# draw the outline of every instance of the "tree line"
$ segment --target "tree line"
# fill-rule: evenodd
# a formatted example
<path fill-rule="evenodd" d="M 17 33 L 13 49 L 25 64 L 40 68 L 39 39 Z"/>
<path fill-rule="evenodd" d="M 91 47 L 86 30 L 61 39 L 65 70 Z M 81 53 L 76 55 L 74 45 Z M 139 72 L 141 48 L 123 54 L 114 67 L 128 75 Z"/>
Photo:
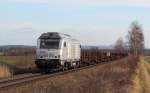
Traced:
<path fill-rule="evenodd" d="M 116 42 L 114 48 L 115 50 L 120 51 L 127 51 L 132 54 L 137 56 L 141 54 L 142 54 L 142 53 L 144 49 L 144 36 L 142 27 L 137 21 L 133 21 L 135 22 L 131 22 L 133 23 L 130 25 L 128 33 L 126 39 L 127 37 L 127 39 L 125 43 L 122 38 L 119 38 Z"/>

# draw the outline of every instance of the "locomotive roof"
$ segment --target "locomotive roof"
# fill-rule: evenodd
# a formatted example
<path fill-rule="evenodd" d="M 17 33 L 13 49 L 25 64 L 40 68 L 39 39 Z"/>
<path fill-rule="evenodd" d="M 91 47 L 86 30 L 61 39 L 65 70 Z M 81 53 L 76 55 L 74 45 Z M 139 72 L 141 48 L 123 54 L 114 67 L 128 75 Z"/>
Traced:
<path fill-rule="evenodd" d="M 79 41 L 78 40 L 71 38 L 71 36 L 67 34 L 60 33 L 56 32 L 46 32 L 48 33 L 44 33 L 38 38 L 41 39 L 58 39 L 65 38 L 69 38 L 75 41 Z"/>

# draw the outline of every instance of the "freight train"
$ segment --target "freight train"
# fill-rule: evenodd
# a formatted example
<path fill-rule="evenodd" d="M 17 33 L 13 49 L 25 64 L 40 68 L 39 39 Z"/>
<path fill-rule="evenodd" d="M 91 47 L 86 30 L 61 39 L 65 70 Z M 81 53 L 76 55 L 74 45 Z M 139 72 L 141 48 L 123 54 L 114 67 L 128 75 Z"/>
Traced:
<path fill-rule="evenodd" d="M 61 69 L 63 70 L 77 67 L 87 65 L 94 64 L 102 62 L 106 62 L 110 61 L 127 56 L 127 53 L 125 52 L 121 52 L 109 50 L 91 49 L 81 49 L 81 45 L 79 41 L 73 38 L 69 35 L 56 32 L 47 32 L 49 33 L 44 33 L 38 38 L 37 42 L 36 59 L 35 63 L 37 67 L 38 68 L 42 71 L 49 71 L 55 69 Z"/>

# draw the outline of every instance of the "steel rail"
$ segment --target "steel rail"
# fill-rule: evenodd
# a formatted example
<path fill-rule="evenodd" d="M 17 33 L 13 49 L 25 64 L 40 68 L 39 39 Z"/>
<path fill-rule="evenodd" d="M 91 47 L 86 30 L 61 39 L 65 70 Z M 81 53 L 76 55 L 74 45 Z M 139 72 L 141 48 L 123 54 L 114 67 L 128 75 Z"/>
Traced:
<path fill-rule="evenodd" d="M 26 79 L 31 78 L 37 77 L 41 75 L 40 73 L 35 73 L 37 74 L 27 74 L 15 76 L 7 79 L 0 80 L 0 88 L 4 88 L 3 87 L 12 85 L 18 82 Z"/>

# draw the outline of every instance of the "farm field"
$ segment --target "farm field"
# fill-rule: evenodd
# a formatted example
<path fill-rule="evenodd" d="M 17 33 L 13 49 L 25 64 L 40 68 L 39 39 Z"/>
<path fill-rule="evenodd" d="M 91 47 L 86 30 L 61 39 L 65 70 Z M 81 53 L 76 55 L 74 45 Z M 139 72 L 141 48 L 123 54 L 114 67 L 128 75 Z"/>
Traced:
<path fill-rule="evenodd" d="M 34 61 L 35 59 L 34 55 L 30 55 L 26 56 L 0 56 L 0 64 L 4 64 L 16 66 L 21 67 L 29 67 L 33 65 L 34 65 Z"/>
<path fill-rule="evenodd" d="M 48 79 L 32 82 L 30 84 L 22 85 L 18 87 L 13 86 L 13 87 L 2 90 L 1 89 L 2 93 L 23 93 L 21 92 L 28 93 L 132 93 L 133 85 L 133 80 L 135 73 L 136 75 L 136 70 L 138 66 L 138 60 L 137 58 L 132 56 L 127 58 L 110 63 L 87 69 L 82 70 L 74 73 L 71 73 L 54 77 Z"/>
<path fill-rule="evenodd" d="M 145 61 L 150 63 L 150 56 L 145 56 L 144 59 Z"/>

